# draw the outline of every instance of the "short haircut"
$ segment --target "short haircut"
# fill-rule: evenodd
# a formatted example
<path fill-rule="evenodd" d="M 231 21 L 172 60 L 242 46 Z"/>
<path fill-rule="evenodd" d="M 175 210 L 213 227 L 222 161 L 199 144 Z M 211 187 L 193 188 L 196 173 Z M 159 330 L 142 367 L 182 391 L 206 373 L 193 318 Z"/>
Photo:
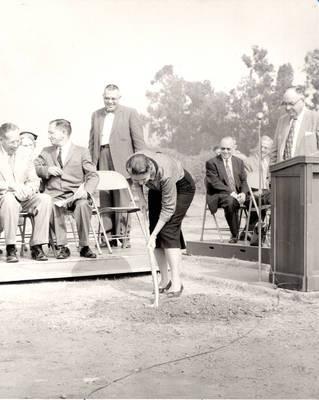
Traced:
<path fill-rule="evenodd" d="M 298 94 L 303 95 L 301 96 L 305 96 L 305 87 L 301 85 L 294 85 L 289 87 L 285 90 L 285 94 L 288 90 L 293 90 Z"/>
<path fill-rule="evenodd" d="M 6 133 L 12 131 L 20 129 L 14 124 L 12 123 L 5 123 L 0 126 L 0 138 L 6 138 Z"/>
<path fill-rule="evenodd" d="M 71 135 L 72 131 L 71 123 L 68 121 L 64 119 L 55 119 L 50 122 L 49 125 L 54 124 L 56 128 L 61 129 L 61 130 L 64 129 L 67 131 L 69 137 Z"/>
<path fill-rule="evenodd" d="M 117 90 L 119 91 L 119 87 L 117 85 L 113 84 L 109 84 L 105 87 L 104 91 L 107 90 L 108 90 L 112 91 Z"/>
<path fill-rule="evenodd" d="M 263 135 L 261 138 L 261 142 L 267 142 L 268 145 L 269 143 L 270 147 L 273 143 L 273 139 L 272 139 L 268 136 L 267 135 Z"/>
<path fill-rule="evenodd" d="M 128 174 L 138 175 L 146 173 L 150 170 L 151 166 L 151 162 L 149 158 L 143 154 L 136 154 L 129 158 L 129 159 L 126 163 L 126 170 L 130 173 Z"/>

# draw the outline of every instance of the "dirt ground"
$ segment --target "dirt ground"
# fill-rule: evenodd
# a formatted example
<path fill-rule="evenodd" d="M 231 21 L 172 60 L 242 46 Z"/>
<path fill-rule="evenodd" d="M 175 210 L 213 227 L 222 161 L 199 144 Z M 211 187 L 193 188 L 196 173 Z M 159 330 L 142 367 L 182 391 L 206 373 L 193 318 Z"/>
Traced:
<path fill-rule="evenodd" d="M 231 280 L 220 279 L 210 274 L 211 268 L 255 268 L 254 263 L 199 257 L 185 256 L 182 274 L 185 288 L 183 296 L 172 300 L 161 294 L 159 310 L 148 307 L 151 301 L 151 277 L 147 275 L 117 279 L 6 285 L 0 286 L 0 348 L 1 352 L 0 375 L 0 398 L 256 398 L 318 398 L 319 392 L 318 372 L 319 360 L 319 293 L 290 292 Z M 184 224 L 190 236 L 199 230 L 199 203 L 194 205 Z"/>

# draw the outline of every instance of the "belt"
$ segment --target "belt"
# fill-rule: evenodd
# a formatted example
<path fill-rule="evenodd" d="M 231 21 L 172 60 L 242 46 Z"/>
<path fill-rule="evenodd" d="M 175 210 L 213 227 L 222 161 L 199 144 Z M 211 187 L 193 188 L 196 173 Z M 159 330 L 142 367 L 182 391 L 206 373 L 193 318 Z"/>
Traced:
<path fill-rule="evenodd" d="M 110 148 L 109 144 L 104 144 L 106 145 L 102 145 L 101 144 L 100 149 L 109 148 Z"/>

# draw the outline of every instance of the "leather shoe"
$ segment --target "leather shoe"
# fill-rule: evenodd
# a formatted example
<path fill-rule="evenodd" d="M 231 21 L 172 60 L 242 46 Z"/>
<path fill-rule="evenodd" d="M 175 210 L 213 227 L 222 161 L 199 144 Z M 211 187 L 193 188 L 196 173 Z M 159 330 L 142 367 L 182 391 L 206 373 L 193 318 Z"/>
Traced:
<path fill-rule="evenodd" d="M 230 238 L 229 243 L 233 243 L 231 244 L 237 243 L 237 241 L 238 241 L 236 237 L 231 237 L 231 240 Z"/>
<path fill-rule="evenodd" d="M 70 255 L 70 249 L 68 247 L 64 246 L 56 246 L 56 258 L 59 259 L 65 259 L 69 257 Z"/>
<path fill-rule="evenodd" d="M 89 246 L 85 246 L 81 249 L 80 254 L 81 257 L 92 258 L 96 258 L 96 254 L 91 250 Z"/>
<path fill-rule="evenodd" d="M 35 245 L 30 247 L 31 253 L 31 258 L 37 261 L 47 261 L 48 259 L 43 251 L 42 246 L 40 245 Z"/>
<path fill-rule="evenodd" d="M 17 252 L 15 245 L 7 245 L 6 248 L 6 261 L 9 263 L 14 263 L 19 261 L 16 254 Z"/>
<path fill-rule="evenodd" d="M 176 297 L 180 297 L 182 293 L 184 288 L 182 284 L 181 287 L 179 291 L 174 291 L 176 292 L 172 291 L 167 293 L 167 297 L 172 298 Z"/>
<path fill-rule="evenodd" d="M 169 290 L 171 286 L 172 282 L 170 280 L 167 285 L 163 288 L 160 288 L 159 286 L 159 293 L 162 293 L 160 294 L 164 293 L 164 292 Z"/>

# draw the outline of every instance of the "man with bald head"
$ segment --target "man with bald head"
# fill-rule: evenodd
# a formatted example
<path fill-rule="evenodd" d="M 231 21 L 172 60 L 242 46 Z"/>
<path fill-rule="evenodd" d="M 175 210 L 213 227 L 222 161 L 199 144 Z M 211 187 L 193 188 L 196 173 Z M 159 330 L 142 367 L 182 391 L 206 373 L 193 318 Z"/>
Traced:
<path fill-rule="evenodd" d="M 103 94 L 104 107 L 92 113 L 89 147 L 92 159 L 98 170 L 114 170 L 129 178 L 125 165 L 128 158 L 134 153 L 141 150 L 146 147 L 143 134 L 141 121 L 136 110 L 120 104 L 121 93 L 117 85 L 109 84 L 105 87 Z M 101 207 L 127 205 L 129 200 L 122 191 L 116 191 L 108 192 L 104 191 L 100 193 L 100 201 Z M 105 231 L 114 234 L 124 234 L 126 219 L 117 215 L 114 221 L 111 215 L 107 214 L 102 216 Z"/>
<path fill-rule="evenodd" d="M 229 136 L 222 139 L 220 144 L 221 154 L 211 159 L 206 162 L 206 176 L 205 181 L 207 189 L 207 203 L 211 213 L 215 214 L 220 206 L 224 209 L 225 217 L 229 226 L 231 233 L 230 243 L 236 243 L 238 239 L 239 224 L 238 217 L 238 212 L 240 205 L 245 203 L 247 195 L 249 191 L 247 181 L 244 162 L 233 154 L 235 147 L 234 139 Z"/>
<path fill-rule="evenodd" d="M 305 155 L 310 155 L 318 151 L 319 123 L 319 112 L 308 110 L 305 106 L 305 99 L 302 88 L 298 86 L 294 86 L 287 89 L 284 94 L 282 104 L 285 108 L 286 114 L 280 117 L 278 121 L 271 153 L 271 164 L 289 159 L 296 156 Z"/>

